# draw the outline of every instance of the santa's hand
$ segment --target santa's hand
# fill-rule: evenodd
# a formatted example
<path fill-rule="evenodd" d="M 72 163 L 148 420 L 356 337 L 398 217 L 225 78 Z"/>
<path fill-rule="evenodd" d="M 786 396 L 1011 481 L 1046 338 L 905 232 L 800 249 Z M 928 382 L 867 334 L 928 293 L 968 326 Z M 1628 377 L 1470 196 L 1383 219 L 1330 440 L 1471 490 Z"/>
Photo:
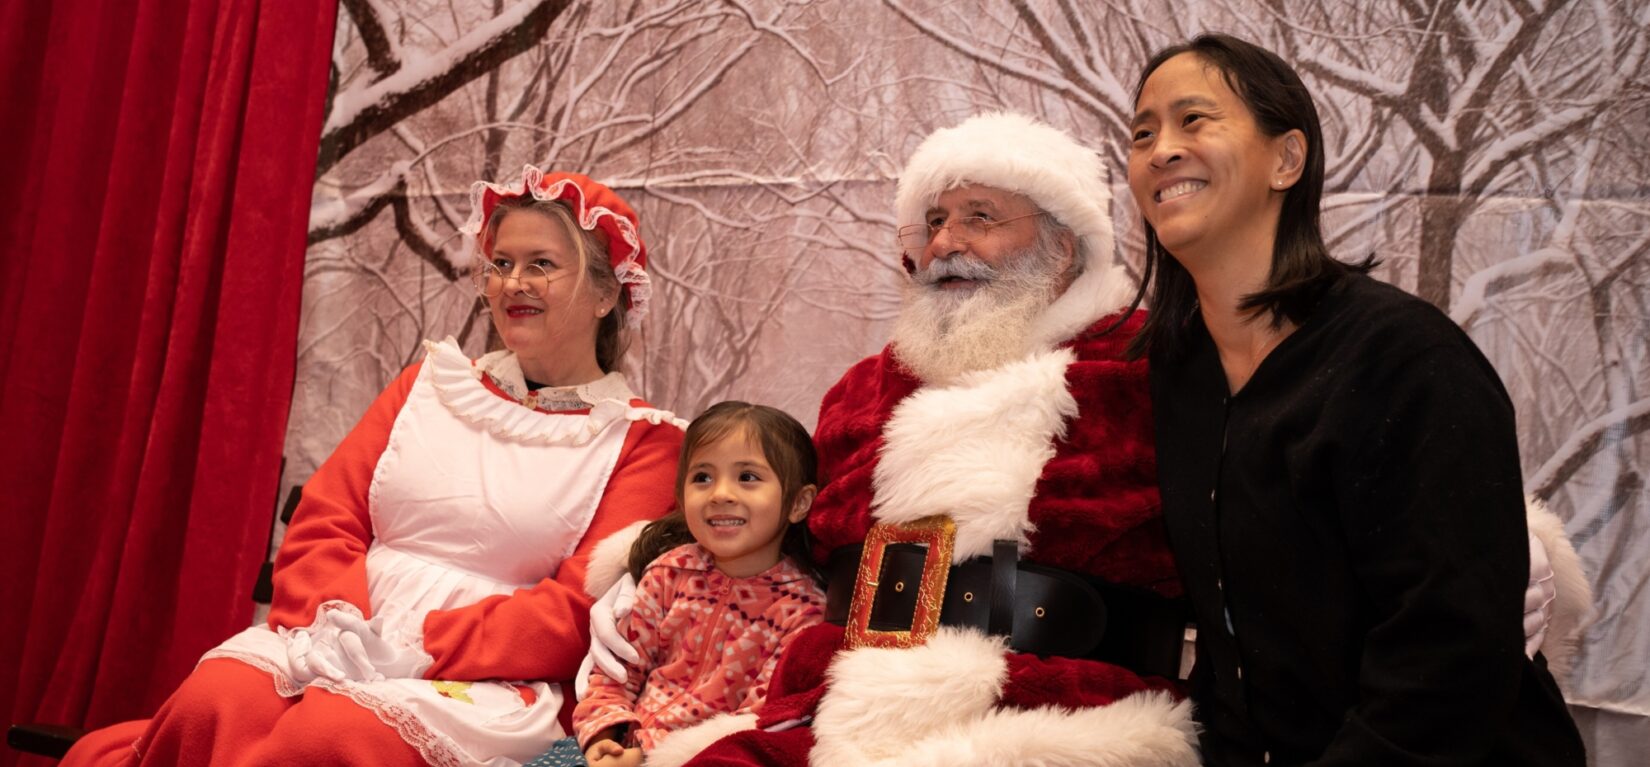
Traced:
<path fill-rule="evenodd" d="M 627 679 L 626 664 L 640 664 L 641 656 L 619 629 L 618 623 L 630 614 L 636 598 L 636 581 L 626 572 L 602 597 L 592 604 L 590 612 L 591 647 L 585 664 L 592 663 L 615 682 L 624 683 Z M 574 685 L 581 700 L 586 691 L 589 666 L 582 666 Z"/>
<path fill-rule="evenodd" d="M 344 665 L 360 676 L 351 676 L 357 681 L 374 681 L 386 678 L 421 678 L 432 662 L 431 657 L 418 649 L 391 642 L 380 635 L 382 620 L 377 618 L 368 621 L 352 613 L 338 612 L 331 616 L 334 624 L 339 627 L 338 649 L 346 659 Z"/>
<path fill-rule="evenodd" d="M 1544 546 L 1538 537 L 1532 534 L 1530 538 L 1530 575 L 1525 595 L 1523 623 L 1526 642 L 1526 655 L 1532 657 L 1540 648 L 1550 623 L 1553 603 L 1556 597 L 1556 590 L 1553 582 L 1554 574 Z"/>

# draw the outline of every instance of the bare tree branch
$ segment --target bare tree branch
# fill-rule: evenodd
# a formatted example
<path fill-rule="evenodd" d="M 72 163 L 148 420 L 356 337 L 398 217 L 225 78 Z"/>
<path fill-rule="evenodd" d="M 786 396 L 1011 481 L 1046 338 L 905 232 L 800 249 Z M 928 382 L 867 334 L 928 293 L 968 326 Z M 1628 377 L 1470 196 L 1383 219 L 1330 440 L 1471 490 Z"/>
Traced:
<path fill-rule="evenodd" d="M 372 0 L 340 0 L 361 36 L 367 55 L 367 63 L 376 73 L 375 82 L 398 71 L 402 65 L 396 45 L 383 28 L 384 15 Z"/>
<path fill-rule="evenodd" d="M 407 196 L 403 194 L 390 197 L 390 205 L 393 211 L 396 230 L 403 243 L 424 261 L 436 269 L 447 282 L 457 282 L 459 276 L 456 268 L 424 228 L 413 218 Z"/>
<path fill-rule="evenodd" d="M 885 4 L 924 34 L 941 43 L 967 59 L 973 60 L 1009 75 L 1046 88 L 1069 97 L 1079 106 L 1099 117 L 1111 117 L 1121 121 L 1120 110 L 1096 98 L 1093 94 L 1076 87 L 1072 83 L 1005 60 L 999 57 L 991 57 L 978 46 L 951 33 L 911 10 L 901 0 L 884 0 Z"/>

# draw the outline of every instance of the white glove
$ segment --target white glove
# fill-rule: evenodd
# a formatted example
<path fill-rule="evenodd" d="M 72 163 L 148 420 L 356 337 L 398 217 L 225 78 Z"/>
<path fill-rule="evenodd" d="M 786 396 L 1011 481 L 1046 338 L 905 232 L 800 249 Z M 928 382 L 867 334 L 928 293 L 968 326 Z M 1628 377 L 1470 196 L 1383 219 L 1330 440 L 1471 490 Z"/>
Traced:
<path fill-rule="evenodd" d="M 1532 657 L 1540 648 L 1551 620 L 1552 606 L 1557 594 L 1553 582 L 1554 574 L 1544 546 L 1533 533 L 1530 537 L 1530 572 L 1529 581 L 1525 595 L 1523 623 L 1526 642 L 1526 655 Z"/>
<path fill-rule="evenodd" d="M 368 621 L 352 613 L 340 612 L 333 615 L 333 621 L 341 629 L 338 646 L 347 660 L 348 666 L 365 671 L 364 680 L 377 680 L 385 678 L 420 678 L 433 662 L 432 658 L 421 649 L 389 641 L 381 636 L 383 620 L 380 616 Z"/>
<path fill-rule="evenodd" d="M 591 646 L 574 680 L 577 699 L 583 700 L 588 694 L 588 678 L 593 667 L 598 667 L 613 680 L 622 683 L 628 679 L 627 664 L 638 664 L 642 658 L 617 625 L 630 614 L 636 599 L 636 581 L 627 572 L 600 598 L 593 603 L 590 612 Z"/>
<path fill-rule="evenodd" d="M 380 636 L 382 621 L 378 618 L 368 621 L 351 612 L 335 610 L 326 612 L 313 628 L 292 631 L 288 638 L 288 659 L 296 681 L 306 684 L 320 677 L 334 681 L 375 681 L 387 678 L 420 678 L 433 660 L 418 648 L 394 644 Z"/>
<path fill-rule="evenodd" d="M 343 681 L 351 678 L 353 670 L 342 668 L 344 659 L 336 649 L 339 630 L 327 619 L 323 618 L 310 628 L 289 630 L 285 632 L 287 640 L 286 648 L 289 664 L 293 679 L 300 684 L 305 685 L 322 678 L 334 681 Z"/>

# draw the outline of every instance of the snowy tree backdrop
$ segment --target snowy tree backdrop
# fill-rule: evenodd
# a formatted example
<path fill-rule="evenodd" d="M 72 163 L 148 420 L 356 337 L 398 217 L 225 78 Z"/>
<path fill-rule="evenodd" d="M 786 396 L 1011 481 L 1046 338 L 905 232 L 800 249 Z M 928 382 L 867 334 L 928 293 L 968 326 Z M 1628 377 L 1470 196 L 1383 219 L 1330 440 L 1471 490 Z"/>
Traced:
<path fill-rule="evenodd" d="M 1329 235 L 1342 257 L 1381 256 L 1380 276 L 1447 309 L 1494 361 L 1518 407 L 1527 488 L 1563 516 L 1597 589 L 1597 613 L 1566 691 L 1598 765 L 1638 764 L 1650 735 L 1650 558 L 1632 547 L 1650 525 L 1645 456 L 1650 446 L 1650 142 L 1642 128 L 1650 117 L 1650 4 L 1629 1 L 1259 0 L 928 2 L 921 0 L 598 2 L 591 0 L 343 0 L 314 206 L 285 485 L 302 484 L 394 374 L 421 355 L 419 340 L 454 335 L 473 354 L 486 349 L 490 330 L 466 284 L 472 261 L 454 230 L 468 216 L 467 187 L 476 178 L 518 179 L 523 163 L 585 172 L 614 186 L 637 207 L 661 293 L 627 364 L 634 386 L 652 401 L 688 417 L 726 397 L 778 404 L 810 424 L 822 392 L 854 361 L 885 343 L 902 276 L 891 245 L 894 174 L 922 136 L 979 111 L 1007 107 L 1036 114 L 1082 138 L 1112 159 L 1120 260 L 1134 265 L 1141 250 L 1138 216 L 1121 181 L 1133 82 L 1150 51 L 1203 30 L 1225 30 L 1270 46 L 1296 64 L 1314 90 L 1329 133 Z"/>

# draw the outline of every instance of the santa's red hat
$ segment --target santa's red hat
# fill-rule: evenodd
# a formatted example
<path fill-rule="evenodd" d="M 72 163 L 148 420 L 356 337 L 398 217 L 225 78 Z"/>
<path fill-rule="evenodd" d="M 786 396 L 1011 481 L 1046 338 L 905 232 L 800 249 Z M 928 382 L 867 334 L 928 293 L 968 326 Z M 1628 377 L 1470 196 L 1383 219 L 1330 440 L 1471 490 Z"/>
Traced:
<path fill-rule="evenodd" d="M 533 165 L 525 165 L 520 184 L 504 185 L 483 181 L 476 182 L 471 189 L 471 216 L 460 231 L 473 241 L 479 237 L 485 223 L 502 200 L 532 195 L 536 200 L 563 201 L 571 208 L 574 219 L 583 230 L 604 233 L 613 271 L 628 300 L 627 323 L 634 327 L 646 313 L 651 296 L 651 282 L 646 270 L 646 249 L 638 233 L 639 220 L 633 209 L 610 188 L 581 174 L 541 170 Z"/>

